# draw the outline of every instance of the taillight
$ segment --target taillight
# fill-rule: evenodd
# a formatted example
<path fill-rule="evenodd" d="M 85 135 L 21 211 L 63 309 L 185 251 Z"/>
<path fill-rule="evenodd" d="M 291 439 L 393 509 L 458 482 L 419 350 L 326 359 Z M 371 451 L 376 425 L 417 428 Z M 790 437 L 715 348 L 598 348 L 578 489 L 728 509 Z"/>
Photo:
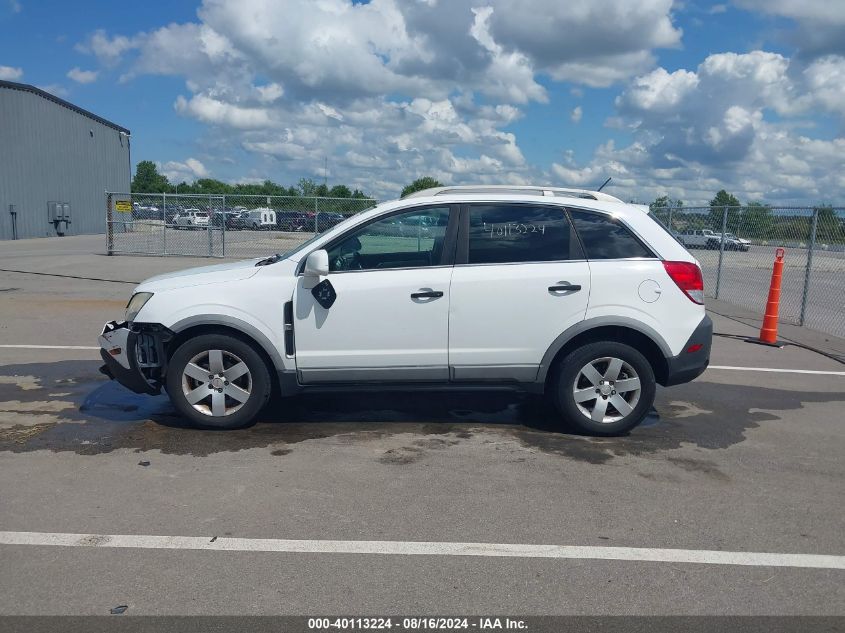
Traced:
<path fill-rule="evenodd" d="M 695 263 L 680 261 L 664 261 L 663 264 L 667 273 L 681 290 L 687 295 L 689 299 L 698 304 L 704 304 L 704 291 L 702 274 L 699 266 Z"/>

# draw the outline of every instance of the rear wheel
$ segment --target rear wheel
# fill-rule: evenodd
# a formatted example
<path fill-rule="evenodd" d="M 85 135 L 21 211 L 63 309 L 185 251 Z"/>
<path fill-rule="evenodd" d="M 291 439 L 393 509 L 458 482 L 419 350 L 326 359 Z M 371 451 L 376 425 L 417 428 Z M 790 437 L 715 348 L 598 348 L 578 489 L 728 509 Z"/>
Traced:
<path fill-rule="evenodd" d="M 637 350 L 626 344 L 614 342 L 597 342 L 588 344 L 576 349 L 562 359 L 552 386 L 552 396 L 555 404 L 565 421 L 580 431 L 596 435 L 620 435 L 630 430 L 641 422 L 653 405 L 656 388 L 653 370 L 647 359 Z"/>
<path fill-rule="evenodd" d="M 232 336 L 221 334 L 209 334 L 195 337 L 182 344 L 170 359 L 166 381 L 167 391 L 176 409 L 194 424 L 201 427 L 222 428 L 239 428 L 253 423 L 269 399 L 271 388 L 269 371 L 262 357 L 251 344 Z"/>

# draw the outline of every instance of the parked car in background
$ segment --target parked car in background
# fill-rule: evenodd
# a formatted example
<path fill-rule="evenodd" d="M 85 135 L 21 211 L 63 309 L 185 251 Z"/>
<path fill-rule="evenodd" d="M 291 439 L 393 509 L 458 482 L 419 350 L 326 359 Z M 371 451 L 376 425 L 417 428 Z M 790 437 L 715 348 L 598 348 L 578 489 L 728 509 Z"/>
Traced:
<path fill-rule="evenodd" d="M 310 219 L 307 213 L 293 210 L 280 210 L 276 212 L 276 229 L 283 231 L 302 231 Z"/>
<path fill-rule="evenodd" d="M 653 406 L 657 383 L 667 387 L 693 380 L 706 369 L 710 357 L 712 322 L 705 312 L 702 272 L 694 257 L 643 209 L 602 193 L 540 187 L 436 187 L 367 210 L 283 254 L 160 275 L 140 283 L 127 306 L 124 321 L 106 323 L 99 340 L 106 373 L 137 393 L 157 394 L 165 389 L 179 414 L 200 427 L 235 428 L 254 422 L 275 391 L 282 397 L 309 391 L 384 389 L 516 389 L 546 395 L 569 425 L 596 436 L 624 434 L 642 421 Z M 396 227 L 426 229 L 428 235 L 391 236 Z"/>
<path fill-rule="evenodd" d="M 322 232 L 333 227 L 346 219 L 347 216 L 334 212 L 321 212 L 317 213 L 313 212 L 307 212 L 303 226 L 303 230 L 310 232 Z"/>
<path fill-rule="evenodd" d="M 136 220 L 162 220 L 162 213 L 158 206 L 150 204 L 145 204 L 133 203 L 132 217 Z"/>
<path fill-rule="evenodd" d="M 183 211 L 174 217 L 174 227 L 181 229 L 207 229 L 209 225 L 209 214 L 196 208 L 188 208 Z"/>
<path fill-rule="evenodd" d="M 250 220 L 249 213 L 245 210 L 233 212 L 231 217 L 230 217 L 226 226 L 227 230 L 244 230 L 250 227 Z"/>
<path fill-rule="evenodd" d="M 689 229 L 673 235 L 682 242 L 682 244 L 688 248 L 702 248 L 712 250 L 718 250 L 721 248 L 722 234 L 708 229 Z M 724 249 L 736 251 L 749 251 L 750 241 L 738 238 L 734 234 L 725 232 L 724 241 Z"/>
<path fill-rule="evenodd" d="M 225 230 L 237 230 L 246 228 L 246 224 L 240 220 L 241 212 L 230 210 L 225 211 L 217 211 L 212 214 L 212 225 L 217 228 L 223 228 L 225 223 Z"/>
<path fill-rule="evenodd" d="M 748 251 L 750 247 L 750 241 L 736 236 L 735 234 L 729 232 L 725 234 L 726 241 L 725 248 L 731 250 L 744 251 Z"/>
<path fill-rule="evenodd" d="M 695 248 L 706 248 L 708 249 L 719 248 L 719 237 L 712 230 L 706 229 L 689 229 L 680 232 L 679 236 L 684 246 L 690 249 Z"/>
<path fill-rule="evenodd" d="M 269 208 L 264 207 L 247 211 L 246 228 L 254 230 L 267 230 L 276 228 L 276 212 Z"/>

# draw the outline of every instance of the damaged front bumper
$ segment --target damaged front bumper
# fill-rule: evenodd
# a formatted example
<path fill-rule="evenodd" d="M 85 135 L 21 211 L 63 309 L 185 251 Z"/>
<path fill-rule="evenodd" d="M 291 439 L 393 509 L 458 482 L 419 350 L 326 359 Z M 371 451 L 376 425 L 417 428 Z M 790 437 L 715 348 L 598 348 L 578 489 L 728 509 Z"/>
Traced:
<path fill-rule="evenodd" d="M 166 370 L 166 345 L 173 335 L 167 328 L 156 324 L 142 324 L 113 321 L 106 323 L 98 340 L 101 348 L 100 352 L 105 364 L 100 371 L 134 392 L 154 395 L 160 393 L 163 383 Z"/>

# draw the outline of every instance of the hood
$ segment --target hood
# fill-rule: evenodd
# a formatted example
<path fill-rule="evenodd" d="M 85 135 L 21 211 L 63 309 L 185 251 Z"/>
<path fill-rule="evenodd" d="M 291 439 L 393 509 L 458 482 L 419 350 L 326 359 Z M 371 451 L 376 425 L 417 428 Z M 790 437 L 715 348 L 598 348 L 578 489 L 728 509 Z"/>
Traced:
<path fill-rule="evenodd" d="M 262 268 L 254 266 L 262 257 L 248 260 L 187 269 L 159 275 L 146 279 L 136 288 L 135 292 L 153 292 L 206 284 L 219 283 L 246 279 L 256 274 Z"/>

